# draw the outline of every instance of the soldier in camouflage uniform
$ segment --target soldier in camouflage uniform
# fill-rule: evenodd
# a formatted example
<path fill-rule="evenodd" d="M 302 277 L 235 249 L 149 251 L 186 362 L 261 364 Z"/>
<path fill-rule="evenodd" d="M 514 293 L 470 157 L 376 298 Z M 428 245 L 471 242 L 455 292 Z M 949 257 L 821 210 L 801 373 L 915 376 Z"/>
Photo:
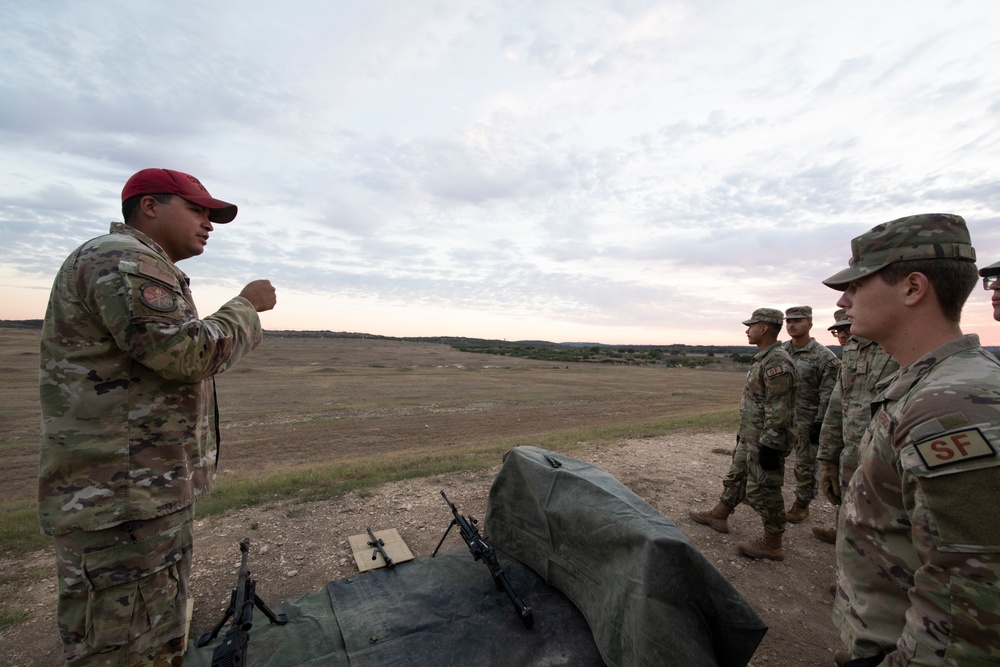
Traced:
<path fill-rule="evenodd" d="M 976 335 L 963 335 L 959 323 L 962 308 L 977 279 L 975 255 L 964 219 L 952 214 L 925 214 L 898 219 L 878 226 L 853 240 L 851 266 L 823 282 L 843 292 L 838 305 L 847 309 L 854 335 L 878 342 L 901 366 L 896 375 L 882 388 L 872 404 L 873 417 L 860 443 L 858 466 L 843 495 L 836 543 L 838 584 L 833 617 L 849 650 L 836 657 L 848 665 L 970 666 L 1000 664 L 1000 430 L 1000 362 L 982 348 Z"/>
<path fill-rule="evenodd" d="M 1000 279 L 1000 262 L 998 262 L 982 268 L 979 272 L 983 279 L 983 287 L 988 291 L 992 291 L 992 298 L 993 316 L 995 320 L 1000 321 Z"/>
<path fill-rule="evenodd" d="M 834 315 L 835 323 L 828 328 L 841 346 L 846 345 L 849 340 L 851 335 L 850 326 L 850 321 L 846 319 L 846 310 L 842 309 L 838 309 Z"/>
<path fill-rule="evenodd" d="M 834 389 L 821 430 L 817 457 L 819 461 L 819 487 L 834 506 L 840 506 L 843 491 L 857 467 L 858 446 L 871 419 L 871 404 L 877 394 L 877 387 L 898 370 L 898 363 L 875 342 L 852 335 L 843 346 L 843 354 L 839 377 Z M 820 540 L 833 544 L 836 538 L 836 527 L 813 526 L 813 533 Z"/>
<path fill-rule="evenodd" d="M 203 252 L 214 223 L 227 223 L 235 217 L 237 207 L 212 197 L 197 179 L 180 172 L 148 168 L 130 178 L 122 192 L 124 223 L 112 223 L 109 234 L 87 241 L 70 255 L 55 278 L 41 335 L 40 398 L 42 413 L 39 474 L 39 514 L 42 531 L 54 537 L 59 587 L 58 622 L 67 666 L 182 665 L 195 497 L 211 489 L 216 469 L 218 427 L 214 375 L 228 369 L 259 344 L 263 335 L 258 314 L 275 306 L 275 290 L 267 280 L 254 281 L 211 316 L 199 319 L 186 276 L 175 263 Z"/>
<path fill-rule="evenodd" d="M 777 340 L 783 318 L 780 310 L 760 308 L 746 321 L 748 342 L 758 347 L 759 351 L 754 357 L 748 373 L 740 407 L 740 425 L 731 466 L 723 482 L 724 490 L 719 502 L 713 509 L 705 511 L 692 510 L 689 514 L 695 522 L 709 526 L 720 532 L 728 532 L 727 518 L 744 499 L 762 518 L 764 526 L 763 539 L 737 545 L 739 552 L 747 557 L 780 560 L 784 558 L 782 539 L 786 521 L 781 488 L 783 483 L 784 461 L 794 443 L 795 390 L 796 382 L 794 363 Z"/>
<path fill-rule="evenodd" d="M 809 517 L 809 505 L 817 493 L 816 468 L 816 456 L 820 430 L 839 371 L 840 362 L 834 353 L 810 336 L 813 320 L 811 306 L 800 306 L 787 309 L 785 313 L 786 330 L 792 339 L 782 344 L 796 366 L 796 439 L 794 449 L 795 459 L 794 476 L 796 481 L 795 500 L 792 507 L 786 514 L 787 521 L 798 524 Z"/>

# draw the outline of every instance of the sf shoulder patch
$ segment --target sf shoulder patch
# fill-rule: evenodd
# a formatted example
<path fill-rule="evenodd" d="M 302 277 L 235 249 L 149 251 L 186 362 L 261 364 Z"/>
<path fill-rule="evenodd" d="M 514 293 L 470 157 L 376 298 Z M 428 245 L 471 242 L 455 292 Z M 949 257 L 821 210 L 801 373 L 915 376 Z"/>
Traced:
<path fill-rule="evenodd" d="M 785 369 L 779 365 L 775 365 L 766 368 L 765 373 L 768 378 L 772 378 L 785 373 Z"/>
<path fill-rule="evenodd" d="M 177 307 L 176 301 L 174 295 L 165 287 L 159 283 L 151 282 L 147 282 L 140 287 L 140 299 L 143 304 L 153 310 L 166 313 L 174 311 Z"/>
<path fill-rule="evenodd" d="M 977 427 L 964 430 L 941 434 L 914 444 L 915 448 L 927 469 L 931 470 L 980 458 L 997 456 L 997 451 Z"/>

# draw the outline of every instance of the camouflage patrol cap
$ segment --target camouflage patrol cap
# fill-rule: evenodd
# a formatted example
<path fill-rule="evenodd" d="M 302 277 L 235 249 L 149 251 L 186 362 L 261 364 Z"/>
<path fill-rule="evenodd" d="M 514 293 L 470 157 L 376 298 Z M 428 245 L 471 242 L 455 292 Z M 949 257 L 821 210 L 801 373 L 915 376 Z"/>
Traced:
<path fill-rule="evenodd" d="M 835 323 L 827 329 L 832 331 L 839 328 L 851 326 L 851 321 L 847 319 L 847 314 L 846 309 L 837 309 L 834 314 Z"/>
<path fill-rule="evenodd" d="M 781 325 L 784 319 L 781 311 L 776 309 L 768 308 L 760 308 L 753 311 L 750 319 L 742 322 L 746 326 L 762 322 Z"/>
<path fill-rule="evenodd" d="M 876 273 L 894 262 L 921 259 L 950 259 L 975 262 L 975 253 L 965 221 L 961 216 L 950 214 L 922 214 L 901 218 L 881 224 L 852 240 L 852 256 L 848 267 L 822 282 L 829 287 L 843 291 L 851 281 Z"/>
<path fill-rule="evenodd" d="M 793 319 L 806 318 L 811 320 L 813 315 L 811 306 L 799 306 L 797 307 L 791 307 L 785 311 L 785 319 Z"/>
<path fill-rule="evenodd" d="M 1000 275 L 1000 262 L 998 262 L 993 264 L 983 267 L 979 270 L 979 275 L 982 277 Z"/>
<path fill-rule="evenodd" d="M 852 256 L 849 267 L 823 281 L 824 286 L 843 291 L 850 282 L 878 272 L 893 263 L 911 259 L 953 259 L 966 262 L 976 262 L 976 254 L 963 216 L 946 213 L 923 213 L 882 223 L 851 241 Z"/>

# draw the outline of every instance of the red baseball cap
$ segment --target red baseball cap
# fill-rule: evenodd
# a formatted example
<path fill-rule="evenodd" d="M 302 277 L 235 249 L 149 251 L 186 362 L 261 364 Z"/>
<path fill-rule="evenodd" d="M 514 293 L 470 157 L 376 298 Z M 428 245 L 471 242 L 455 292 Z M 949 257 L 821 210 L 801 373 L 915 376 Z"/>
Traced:
<path fill-rule="evenodd" d="M 218 223 L 228 223 L 237 216 L 237 206 L 227 202 L 213 198 L 201 182 L 195 177 L 185 173 L 168 169 L 150 168 L 139 171 L 129 178 L 122 191 L 122 202 L 137 195 L 168 194 L 176 195 L 188 201 L 210 209 L 209 220 Z"/>

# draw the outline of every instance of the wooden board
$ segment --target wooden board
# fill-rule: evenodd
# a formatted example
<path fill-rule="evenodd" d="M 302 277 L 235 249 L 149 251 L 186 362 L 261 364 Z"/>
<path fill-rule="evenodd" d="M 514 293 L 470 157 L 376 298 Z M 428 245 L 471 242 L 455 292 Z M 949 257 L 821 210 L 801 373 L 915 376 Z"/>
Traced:
<path fill-rule="evenodd" d="M 350 536 L 348 540 L 358 569 L 362 572 L 387 566 L 384 559 L 374 547 L 367 545 L 371 538 L 367 532 L 362 534 Z M 395 565 L 415 558 L 395 528 L 378 531 L 373 531 L 376 537 L 384 542 L 383 548 Z"/>

